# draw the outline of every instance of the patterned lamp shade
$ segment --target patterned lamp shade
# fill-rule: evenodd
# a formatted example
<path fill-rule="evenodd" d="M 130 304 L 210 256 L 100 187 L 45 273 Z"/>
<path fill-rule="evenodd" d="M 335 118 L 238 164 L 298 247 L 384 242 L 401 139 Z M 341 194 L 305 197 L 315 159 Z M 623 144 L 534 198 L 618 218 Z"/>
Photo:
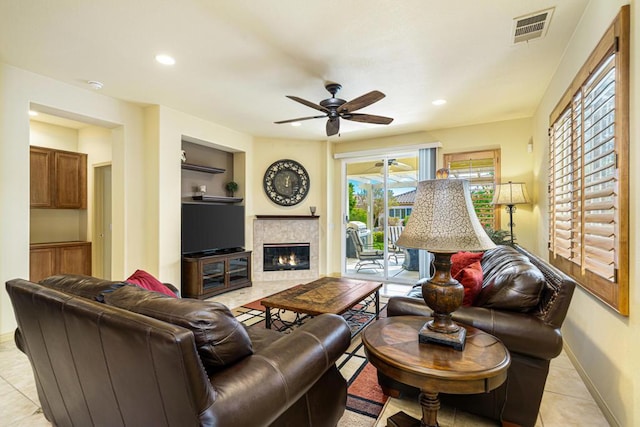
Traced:
<path fill-rule="evenodd" d="M 407 225 L 396 243 L 399 247 L 421 249 L 439 253 L 456 253 L 460 251 L 481 251 L 493 248 L 495 245 L 485 232 L 475 213 L 470 194 L 468 181 L 459 179 L 438 179 L 422 181 L 418 184 L 416 199 Z"/>
<path fill-rule="evenodd" d="M 514 182 L 509 181 L 508 183 L 498 184 L 495 189 L 494 196 L 492 203 L 498 205 L 506 205 L 525 204 L 530 203 L 526 187 L 524 183 Z"/>

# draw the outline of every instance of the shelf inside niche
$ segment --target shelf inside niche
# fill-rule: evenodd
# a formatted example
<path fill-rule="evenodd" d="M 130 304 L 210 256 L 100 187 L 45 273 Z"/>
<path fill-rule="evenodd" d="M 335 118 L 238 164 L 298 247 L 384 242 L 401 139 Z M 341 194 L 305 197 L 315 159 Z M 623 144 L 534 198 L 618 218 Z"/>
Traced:
<path fill-rule="evenodd" d="M 197 195 L 192 197 L 194 201 L 212 202 L 221 203 L 238 203 L 243 201 L 243 198 L 231 197 L 224 196 L 202 195 Z"/>
<path fill-rule="evenodd" d="M 182 163 L 181 167 L 185 170 L 188 170 L 201 172 L 213 174 L 220 174 L 225 172 L 226 170 L 225 169 L 207 166 L 198 165 L 186 163 Z"/>

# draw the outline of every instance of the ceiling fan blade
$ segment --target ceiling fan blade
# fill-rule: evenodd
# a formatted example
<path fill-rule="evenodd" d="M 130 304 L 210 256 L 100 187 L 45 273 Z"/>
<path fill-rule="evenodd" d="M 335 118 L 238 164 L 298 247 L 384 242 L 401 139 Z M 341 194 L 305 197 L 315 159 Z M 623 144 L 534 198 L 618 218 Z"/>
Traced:
<path fill-rule="evenodd" d="M 347 112 L 352 112 L 358 110 L 374 103 L 384 98 L 386 96 L 382 92 L 375 90 L 370 92 L 352 100 L 344 104 L 338 108 L 338 113 Z"/>
<path fill-rule="evenodd" d="M 395 119 L 391 118 L 382 116 L 375 115 L 365 114 L 352 113 L 354 114 L 343 114 L 342 118 L 353 121 L 366 123 L 379 124 L 384 124 L 386 125 L 391 123 Z"/>
<path fill-rule="evenodd" d="M 314 103 L 295 96 L 291 96 L 287 95 L 286 97 L 302 104 L 322 112 L 328 113 L 329 111 L 328 109 L 320 105 Z"/>
<path fill-rule="evenodd" d="M 388 166 L 397 165 L 398 163 L 396 159 L 389 159 L 388 158 L 387 163 Z M 381 161 L 375 164 L 376 167 L 382 167 L 384 163 Z"/>
<path fill-rule="evenodd" d="M 413 168 L 409 165 L 401 162 L 397 162 L 393 165 L 392 165 L 396 170 L 400 171 L 404 171 L 413 170 Z"/>
<path fill-rule="evenodd" d="M 280 124 L 296 122 L 300 121 L 326 117 L 326 115 L 318 115 L 320 116 L 303 117 L 303 118 L 292 119 L 280 121 L 273 122 L 276 124 Z"/>
<path fill-rule="evenodd" d="M 340 127 L 340 123 L 338 118 L 329 118 L 326 125 L 326 130 L 327 136 L 331 136 L 337 134 L 339 131 Z"/>

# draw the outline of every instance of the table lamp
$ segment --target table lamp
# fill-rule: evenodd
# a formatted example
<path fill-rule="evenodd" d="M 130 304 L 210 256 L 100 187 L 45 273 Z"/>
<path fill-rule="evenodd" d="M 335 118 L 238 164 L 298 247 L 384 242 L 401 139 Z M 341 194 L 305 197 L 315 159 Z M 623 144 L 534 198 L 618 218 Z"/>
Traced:
<path fill-rule="evenodd" d="M 424 325 L 419 333 L 419 343 L 436 343 L 450 346 L 460 351 L 464 349 L 466 330 L 451 320 L 451 313 L 462 305 L 465 290 L 460 283 L 451 277 L 451 255 L 460 251 L 483 251 L 496 246 L 487 235 L 477 217 L 471 199 L 468 181 L 459 179 L 436 179 L 419 182 L 415 202 L 407 224 L 397 242 L 397 246 L 427 250 L 435 255 L 435 275 L 422 285 L 422 295 L 426 303 L 433 311 L 433 318 Z M 447 176 L 439 171 L 438 176 Z"/>
<path fill-rule="evenodd" d="M 525 183 L 508 181 L 508 183 L 498 184 L 496 186 L 492 203 L 495 205 L 506 205 L 505 211 L 509 214 L 510 238 L 511 245 L 514 245 L 514 239 L 513 228 L 515 225 L 513 222 L 513 214 L 516 210 L 516 204 L 526 204 L 530 203 L 527 192 Z"/>

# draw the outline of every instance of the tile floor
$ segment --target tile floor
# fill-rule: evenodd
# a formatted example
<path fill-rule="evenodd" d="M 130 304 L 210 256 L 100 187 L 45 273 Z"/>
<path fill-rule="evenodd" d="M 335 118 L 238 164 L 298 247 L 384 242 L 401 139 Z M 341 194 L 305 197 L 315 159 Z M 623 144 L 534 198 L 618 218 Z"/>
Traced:
<path fill-rule="evenodd" d="M 569 359 L 564 352 L 552 361 L 539 416 L 536 427 L 585 426 L 608 426 L 607 422 L 584 385 Z M 12 341 L 0 342 L 0 426 L 50 426 L 41 413 L 31 370 L 27 357 L 16 348 Z M 379 419 L 375 420 L 353 413 L 346 413 L 338 427 L 382 427 L 386 425 L 386 418 L 400 410 L 417 417 L 421 414 L 418 402 L 396 399 L 389 399 Z M 254 282 L 253 286 L 224 294 L 211 299 L 233 308 L 290 287 L 298 283 L 297 282 Z M 449 408 L 443 407 L 439 415 L 440 427 L 487 426 L 496 426 L 497 423 Z M 407 285 L 385 284 L 381 293 L 388 296 L 401 295 L 407 292 Z"/>

